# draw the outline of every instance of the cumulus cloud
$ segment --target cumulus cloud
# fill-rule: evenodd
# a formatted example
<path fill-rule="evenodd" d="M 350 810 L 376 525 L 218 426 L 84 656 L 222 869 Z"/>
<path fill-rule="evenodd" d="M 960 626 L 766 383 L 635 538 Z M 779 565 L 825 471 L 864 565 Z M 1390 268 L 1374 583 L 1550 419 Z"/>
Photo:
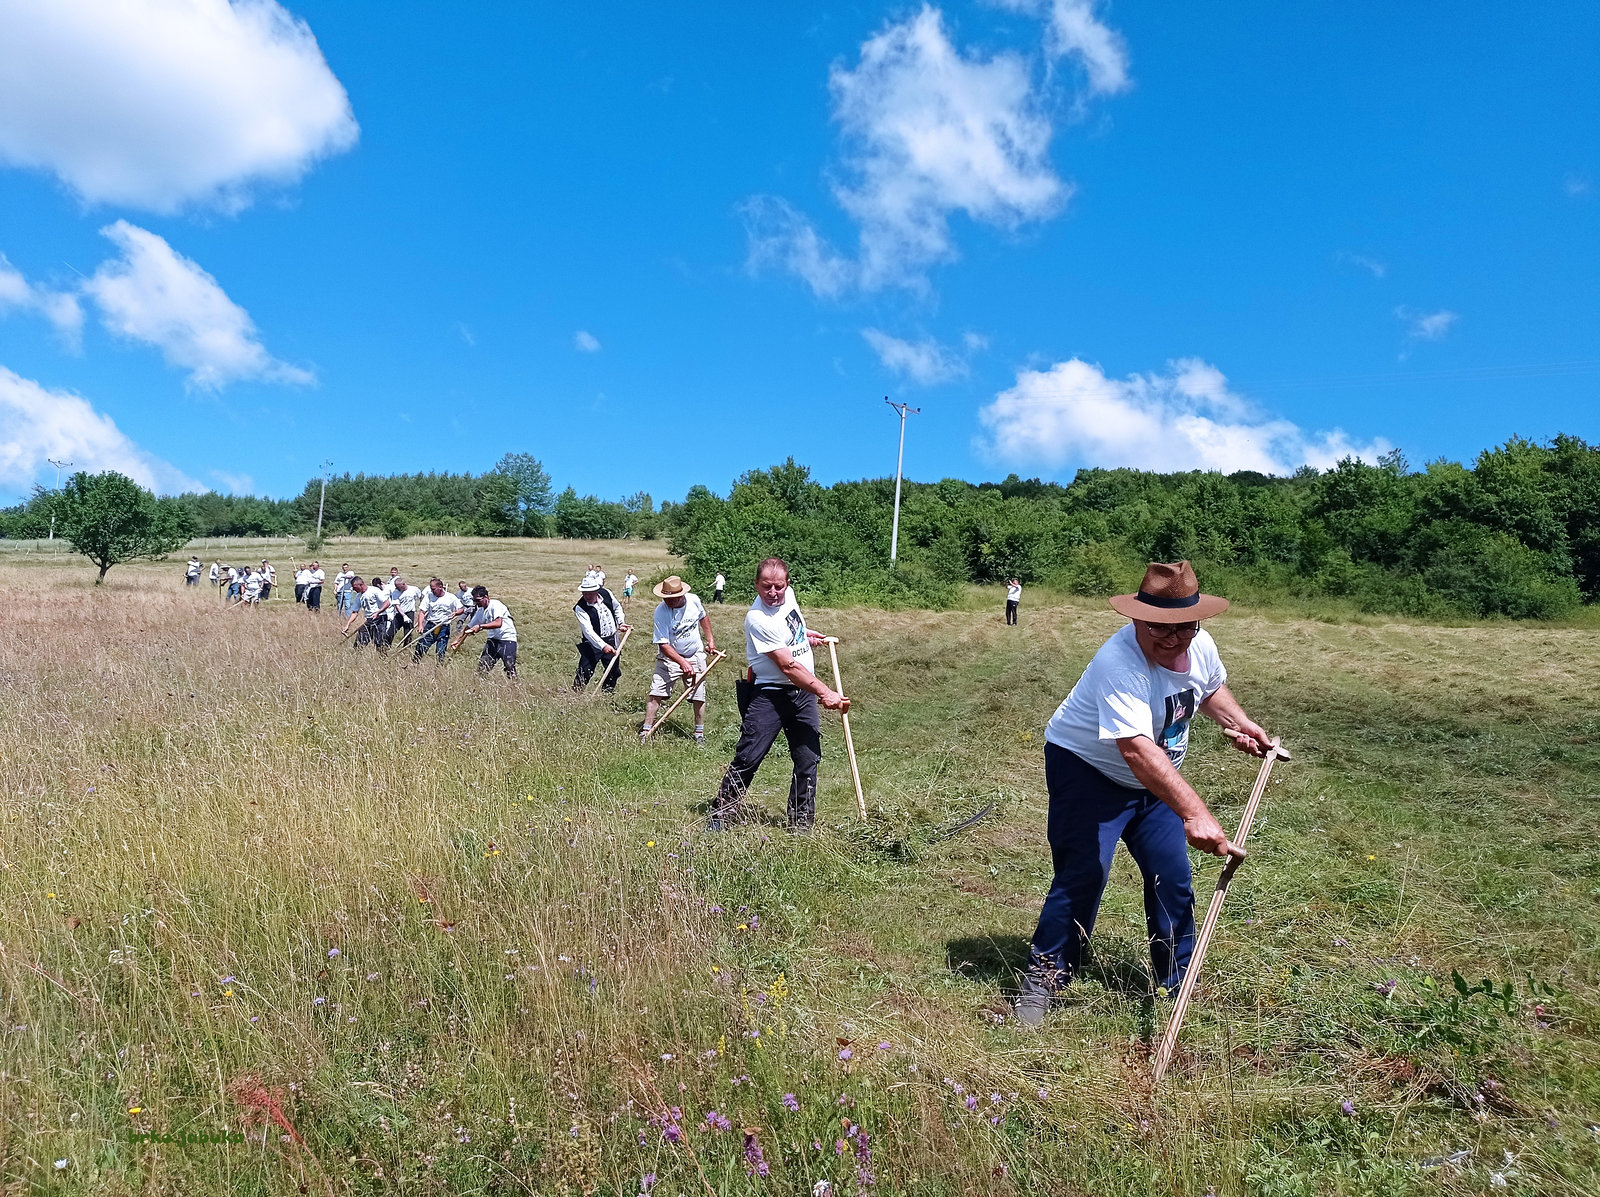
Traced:
<path fill-rule="evenodd" d="M 996 0 L 1001 7 L 1044 17 L 1047 21 L 1046 50 L 1053 59 L 1074 58 L 1083 68 L 1090 94 L 1115 94 L 1131 87 L 1130 63 L 1125 41 L 1122 36 L 1102 22 L 1095 13 L 1099 5 L 1092 0 Z"/>
<path fill-rule="evenodd" d="M 74 469 L 95 472 L 113 469 L 158 492 L 173 493 L 205 489 L 168 463 L 144 451 L 119 430 L 110 417 L 95 410 L 87 400 L 68 392 L 51 390 L 0 365 L 0 485 L 19 490 L 32 486 L 50 458 L 70 460 Z"/>
<path fill-rule="evenodd" d="M 1459 318 L 1458 313 L 1445 309 L 1427 312 L 1403 306 L 1395 309 L 1395 316 L 1407 326 L 1407 335 L 1411 340 L 1436 341 L 1443 339 Z"/>
<path fill-rule="evenodd" d="M 894 337 L 875 328 L 864 328 L 861 333 L 885 367 L 922 385 L 932 385 L 965 375 L 968 368 L 966 362 L 932 338 L 911 342 Z"/>
<path fill-rule="evenodd" d="M 893 286 L 922 289 L 927 267 L 956 256 L 948 221 L 958 212 L 977 222 L 1008 229 L 1055 215 L 1071 194 L 1071 187 L 1056 175 L 1047 155 L 1053 129 L 1025 58 L 1017 54 L 967 55 L 951 44 L 940 10 L 926 6 L 910 18 L 890 25 L 861 45 L 858 65 L 835 64 L 829 77 L 835 116 L 845 144 L 842 178 L 833 195 L 859 229 L 854 257 L 833 249 L 805 216 L 777 197 L 758 197 L 743 205 L 753 268 L 777 264 L 797 274 L 820 296 L 833 296 L 855 287 L 867 292 Z"/>
<path fill-rule="evenodd" d="M 121 220 L 100 230 L 122 251 L 122 257 L 105 261 L 83 286 L 100 310 L 102 322 L 114 334 L 159 348 L 169 364 L 189 371 L 189 385 L 214 390 L 241 379 L 308 385 L 316 380 L 311 372 L 279 361 L 267 353 L 247 312 L 228 297 L 213 277 L 193 261 L 175 252 L 162 237 Z"/>
<path fill-rule="evenodd" d="M 48 320 L 65 340 L 74 345 L 78 342 L 83 321 L 82 308 L 75 294 L 40 287 L 29 282 L 9 261 L 4 255 L 0 253 L 0 316 L 12 310 L 34 312 Z"/>
<path fill-rule="evenodd" d="M 85 201 L 169 212 L 194 202 L 234 210 L 248 203 L 255 184 L 293 184 L 316 160 L 354 146 L 359 132 L 345 90 L 330 70 L 309 27 L 272 0 L 0 0 L 0 162 L 51 172 Z"/>
<path fill-rule="evenodd" d="M 598 339 L 588 331 L 579 329 L 574 336 L 574 348 L 581 352 L 588 353 L 594 353 L 599 352 L 602 346 Z"/>
<path fill-rule="evenodd" d="M 1307 432 L 1292 422 L 1260 413 L 1249 401 L 1230 391 L 1223 373 L 1207 362 L 1191 358 L 1172 361 L 1165 372 L 1111 379 L 1098 366 L 1074 358 L 1041 371 L 1021 370 L 1013 387 L 1000 393 L 979 415 L 989 438 L 979 446 L 996 460 L 1058 468 L 1070 464 L 1169 471 L 1198 469 L 1231 472 L 1244 469 L 1283 476 L 1306 464 L 1325 469 L 1347 456 L 1373 462 L 1391 447 L 1385 439 L 1356 444 L 1341 430 Z"/>

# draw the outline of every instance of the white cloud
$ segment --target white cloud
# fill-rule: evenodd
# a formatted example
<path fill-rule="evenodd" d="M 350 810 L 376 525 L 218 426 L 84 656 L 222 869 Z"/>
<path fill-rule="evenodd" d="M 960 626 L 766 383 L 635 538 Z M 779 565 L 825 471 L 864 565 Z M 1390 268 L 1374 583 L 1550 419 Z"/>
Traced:
<path fill-rule="evenodd" d="M 1338 261 L 1354 266 L 1366 271 L 1375 278 L 1380 279 L 1385 277 L 1388 268 L 1386 263 L 1370 255 L 1341 251 L 1337 256 Z"/>
<path fill-rule="evenodd" d="M 968 369 L 965 361 L 931 338 L 924 338 L 916 342 L 909 342 L 892 336 L 874 328 L 864 328 L 861 333 L 885 367 L 922 385 L 932 385 L 965 375 Z"/>
<path fill-rule="evenodd" d="M 1395 309 L 1395 317 L 1407 325 L 1407 336 L 1413 340 L 1436 341 L 1443 339 L 1459 318 L 1458 313 L 1445 309 L 1429 312 L 1425 312 L 1403 306 Z"/>
<path fill-rule="evenodd" d="M 190 371 L 189 385 L 214 390 L 238 380 L 256 380 L 306 385 L 316 381 L 313 373 L 277 360 L 265 351 L 247 312 L 231 300 L 213 278 L 196 263 L 175 252 L 163 238 L 122 220 L 100 230 L 122 250 L 122 257 L 104 262 L 83 287 L 100 309 L 103 323 L 114 334 L 158 347 L 169 364 Z"/>
<path fill-rule="evenodd" d="M 0 485 L 24 490 L 44 475 L 48 458 L 70 460 L 74 469 L 95 472 L 115 469 L 149 488 L 166 493 L 205 489 L 171 465 L 141 449 L 117 428 L 111 417 L 96 411 L 87 400 L 68 392 L 51 390 L 0 366 Z M 54 471 L 50 469 L 49 482 L 54 482 Z"/>
<path fill-rule="evenodd" d="M 957 257 L 948 222 L 958 212 L 974 221 L 1006 229 L 1053 216 L 1069 198 L 1072 188 L 1056 175 L 1047 155 L 1053 129 L 1024 57 L 1008 52 L 985 58 L 964 54 L 949 41 L 940 10 L 925 5 L 917 14 L 878 33 L 861 45 L 859 63 L 852 69 L 836 63 L 829 76 L 835 115 L 845 143 L 844 180 L 834 187 L 835 198 L 858 226 L 858 249 L 853 258 L 832 249 L 807 218 L 781 199 L 760 196 L 741 207 L 750 237 L 750 267 L 778 264 L 798 274 L 820 296 L 835 296 L 855 286 L 866 292 L 892 286 L 923 289 L 928 266 Z"/>
<path fill-rule="evenodd" d="M 0 0 L 0 162 L 52 172 L 84 200 L 168 212 L 194 202 L 234 210 L 248 203 L 253 185 L 294 183 L 318 159 L 353 147 L 359 132 L 343 87 L 329 69 L 308 26 L 270 0 Z"/>
<path fill-rule="evenodd" d="M 78 343 L 83 321 L 83 313 L 77 297 L 73 293 L 55 291 L 29 283 L 4 255 L 0 253 L 0 316 L 11 310 L 31 311 L 41 315 L 51 323 L 65 340 L 74 346 Z"/>
<path fill-rule="evenodd" d="M 1563 178 L 1563 193 L 1570 198 L 1582 198 L 1592 193 L 1593 186 L 1590 180 L 1585 176 L 1575 173 L 1569 173 Z"/>
<path fill-rule="evenodd" d="M 594 353 L 599 352 L 602 346 L 598 339 L 588 331 L 579 329 L 575 334 L 573 341 L 575 350 L 586 353 Z"/>
<path fill-rule="evenodd" d="M 980 352 L 987 349 L 990 343 L 987 336 L 973 331 L 964 332 L 962 339 L 965 346 L 970 352 Z"/>
<path fill-rule="evenodd" d="M 210 476 L 220 482 L 232 494 L 245 495 L 254 494 L 254 484 L 253 477 L 248 474 L 237 474 L 219 470 L 213 469 L 208 472 Z"/>
<path fill-rule="evenodd" d="M 1129 58 L 1124 38 L 1097 18 L 1095 0 L 1050 0 L 1046 47 L 1052 58 L 1075 58 L 1084 69 L 1090 94 L 1113 94 L 1127 90 L 1131 85 Z M 1039 0 L 1003 0 L 1005 6 L 1021 11 L 1038 12 L 1047 6 Z"/>
<path fill-rule="evenodd" d="M 1324 469 L 1349 455 L 1372 463 L 1392 446 L 1380 438 L 1364 445 L 1352 443 L 1342 430 L 1308 433 L 1290 421 L 1261 414 L 1246 400 L 1230 391 L 1220 370 L 1198 359 L 1178 359 L 1161 374 L 1136 374 L 1120 380 L 1107 377 L 1098 366 L 1074 358 L 1043 371 L 1021 370 L 1014 387 L 1002 392 L 979 415 L 989 437 L 979 447 L 997 460 L 1058 468 L 1069 464 L 1171 471 L 1197 469 L 1230 472 L 1243 469 L 1284 476 L 1305 463 Z"/>

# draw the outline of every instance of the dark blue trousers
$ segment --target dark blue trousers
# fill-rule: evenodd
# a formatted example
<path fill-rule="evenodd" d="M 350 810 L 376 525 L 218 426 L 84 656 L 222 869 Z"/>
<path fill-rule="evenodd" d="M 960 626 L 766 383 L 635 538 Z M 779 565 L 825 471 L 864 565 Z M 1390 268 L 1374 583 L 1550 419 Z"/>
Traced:
<path fill-rule="evenodd" d="M 1144 899 L 1155 987 L 1176 990 L 1192 956 L 1195 934 L 1193 885 L 1182 820 L 1171 808 L 1145 789 L 1132 789 L 1116 784 L 1071 751 L 1047 742 L 1045 750 L 1046 779 L 1049 796 L 1047 833 L 1055 874 L 1043 905 L 1032 947 L 1032 965 L 1056 985 L 1071 980 L 1080 967 L 1109 875 L 1118 839 L 1124 841 L 1144 877 Z"/>

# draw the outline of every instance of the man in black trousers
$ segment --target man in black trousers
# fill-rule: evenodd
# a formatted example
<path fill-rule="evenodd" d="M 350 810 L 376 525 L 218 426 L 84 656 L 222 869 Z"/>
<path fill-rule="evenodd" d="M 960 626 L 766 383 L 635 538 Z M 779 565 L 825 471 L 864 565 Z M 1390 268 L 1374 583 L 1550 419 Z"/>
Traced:
<path fill-rule="evenodd" d="M 785 734 L 794 764 L 787 809 L 792 830 L 805 830 L 814 825 L 817 772 L 820 755 L 820 721 L 817 704 L 831 710 L 848 711 L 850 702 L 816 677 L 812 669 L 812 644 L 825 642 L 823 636 L 807 629 L 788 578 L 788 564 L 776 557 L 764 560 L 758 568 L 755 599 L 745 618 L 746 653 L 750 668 L 749 678 L 740 684 L 742 718 L 740 740 L 714 802 L 708 822 L 709 831 L 722 831 L 727 823 L 738 819 L 747 790 L 780 731 Z"/>

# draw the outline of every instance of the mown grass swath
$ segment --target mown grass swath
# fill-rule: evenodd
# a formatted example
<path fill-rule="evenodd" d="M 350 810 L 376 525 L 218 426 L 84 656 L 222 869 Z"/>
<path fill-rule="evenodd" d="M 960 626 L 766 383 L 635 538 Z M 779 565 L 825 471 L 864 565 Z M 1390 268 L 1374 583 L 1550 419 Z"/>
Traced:
<path fill-rule="evenodd" d="M 826 728 L 818 836 L 782 833 L 783 761 L 756 779 L 773 820 L 710 839 L 698 829 L 737 730 L 729 673 L 713 689 L 705 753 L 677 725 L 638 745 L 645 684 L 636 665 L 615 706 L 571 696 L 575 582 L 591 559 L 647 576 L 680 567 L 659 545 L 458 539 L 349 546 L 358 569 L 469 577 L 509 603 L 522 637 L 521 682 L 478 680 L 460 655 L 443 667 L 358 652 L 287 600 L 225 617 L 209 591 L 185 592 L 173 563 L 121 565 L 96 589 L 91 567 L 42 553 L 6 556 L 0 574 L 12 631 L 0 644 L 4 840 L 0 1124 L 7 1181 L 48 1192 L 807 1193 L 823 1178 L 839 1193 L 1255 1194 L 1484 1192 L 1498 1173 L 1512 1193 L 1592 1193 L 1600 1164 L 1595 941 L 1600 934 L 1600 721 L 1589 695 L 1600 654 L 1587 630 L 1511 623 L 1324 622 L 1240 606 L 1213 624 L 1238 692 L 1296 754 L 1272 779 L 1168 1080 L 1152 1089 L 1147 1054 L 1165 1012 L 1148 991 L 1137 882 L 1119 859 L 1086 975 L 1038 1035 L 1021 1036 L 1003 1015 L 1046 882 L 1040 727 L 1117 618 L 1095 601 L 1030 592 L 1020 629 L 1002 625 L 998 594 L 969 590 L 954 611 L 811 610 L 812 623 L 848 645 L 853 727 L 870 818 L 859 822 L 837 721 Z M 1198 734 L 1188 771 L 1227 825 L 1236 819 L 1256 764 Z M 132 1135 L 243 1132 L 245 1143 L 132 1143 Z M 736 609 L 713 611 L 719 639 L 737 643 Z M 939 834 L 994 802 L 997 810 L 953 838 Z"/>

